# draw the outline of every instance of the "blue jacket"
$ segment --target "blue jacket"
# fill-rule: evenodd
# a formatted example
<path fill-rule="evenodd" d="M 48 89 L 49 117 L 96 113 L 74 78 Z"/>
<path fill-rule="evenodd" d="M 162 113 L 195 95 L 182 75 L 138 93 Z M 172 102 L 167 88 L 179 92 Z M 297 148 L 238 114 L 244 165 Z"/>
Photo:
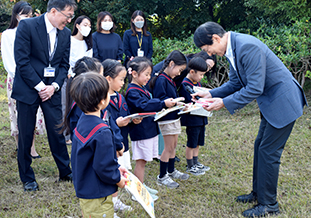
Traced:
<path fill-rule="evenodd" d="M 73 102 L 71 109 L 68 115 L 67 115 L 69 120 L 71 133 L 71 139 L 73 136 L 73 131 L 76 127 L 78 121 L 83 113 L 81 109 L 77 106 L 75 102 Z M 108 124 L 114 132 L 115 141 L 117 150 L 119 151 L 120 150 L 123 148 L 123 142 L 122 144 L 123 138 L 121 132 L 119 128 L 116 124 L 112 117 L 107 115 L 107 117 L 106 119 Z M 104 113 L 101 114 L 101 115 L 103 119 Z"/>
<path fill-rule="evenodd" d="M 70 129 L 71 139 L 72 141 L 73 135 L 73 131 L 76 127 L 79 119 L 82 113 L 83 113 L 81 109 L 76 105 L 76 101 L 75 103 L 74 101 L 69 112 L 67 116 L 67 119 L 69 119 L 69 125 Z"/>
<path fill-rule="evenodd" d="M 163 101 L 169 98 L 177 98 L 178 96 L 177 89 L 175 83 L 166 73 L 162 72 L 158 77 L 156 80 L 153 90 L 153 96 L 156 98 L 158 98 Z M 175 111 L 168 114 L 159 120 L 159 121 L 170 120 L 175 120 L 179 118 L 179 115 L 177 115 L 178 111 Z"/>
<path fill-rule="evenodd" d="M 124 97 L 120 94 L 117 92 L 115 93 L 118 95 L 114 96 L 111 96 L 109 105 L 107 106 L 106 111 L 107 109 L 110 113 L 113 121 L 116 121 L 117 118 L 121 116 L 124 117 L 129 115 L 130 113 L 128 109 L 128 107 Z M 123 143 L 125 148 L 125 152 L 129 150 L 128 139 L 129 129 L 129 125 L 123 127 L 119 127 L 121 134 L 123 138 Z"/>
<path fill-rule="evenodd" d="M 148 112 L 157 112 L 161 110 L 165 105 L 164 101 L 156 98 L 152 98 L 150 93 L 144 88 L 132 83 L 130 83 L 127 90 L 126 95 L 126 100 L 131 114 L 137 113 Z M 136 141 L 140 140 L 149 139 L 159 134 L 158 124 L 154 121 L 154 117 L 145 117 L 140 124 L 130 126 L 130 136 L 132 141 Z"/>
<path fill-rule="evenodd" d="M 135 36 L 132 36 L 132 32 L 133 33 L 131 29 L 129 29 L 125 31 L 123 37 L 123 48 L 125 55 L 125 62 L 126 64 L 131 56 L 136 57 L 137 55 L 137 51 L 139 47 L 138 40 L 139 39 L 140 40 L 142 35 L 141 32 L 137 32 L 138 38 L 137 38 L 136 34 Z M 152 38 L 151 33 L 147 31 L 147 34 L 150 36 L 144 36 L 143 34 L 142 41 L 141 50 L 144 51 L 144 56 L 148 58 L 149 59 L 151 59 L 153 53 L 153 49 Z"/>
<path fill-rule="evenodd" d="M 190 115 L 190 113 L 186 113 L 181 116 L 181 125 L 184 126 L 205 126 L 208 122 L 208 121 L 207 117 L 204 116 Z M 189 86 L 193 89 L 193 86 L 197 86 L 201 87 L 201 85 L 198 81 L 198 83 L 194 85 L 191 80 L 187 79 L 189 78 L 184 78 L 183 82 L 182 80 L 181 86 L 179 90 L 180 97 L 184 97 L 185 99 L 185 103 L 189 103 L 192 102 L 192 98 L 190 94 L 186 89 L 186 88 L 184 87 Z"/>
<path fill-rule="evenodd" d="M 230 32 L 233 57 L 236 69 L 236 71 L 229 60 L 230 68 L 229 76 L 230 80 L 222 86 L 212 90 L 210 92 L 213 97 L 218 97 L 223 98 L 223 102 L 228 111 L 232 114 L 238 109 L 242 108 L 247 104 L 256 99 L 259 107 L 262 114 L 269 123 L 276 128 L 282 128 L 291 123 L 303 114 L 303 108 L 307 103 L 303 90 L 291 73 L 282 62 L 266 45 L 256 38 L 252 36 L 233 32 Z"/>
<path fill-rule="evenodd" d="M 109 196 L 117 191 L 117 184 L 121 179 L 121 175 L 119 170 L 119 166 L 116 155 L 116 148 L 113 139 L 114 139 L 112 130 L 108 126 L 108 124 L 98 117 L 91 115 L 82 114 L 77 124 L 72 141 L 71 164 L 72 166 L 73 182 L 77 197 L 85 199 L 94 199 Z"/>

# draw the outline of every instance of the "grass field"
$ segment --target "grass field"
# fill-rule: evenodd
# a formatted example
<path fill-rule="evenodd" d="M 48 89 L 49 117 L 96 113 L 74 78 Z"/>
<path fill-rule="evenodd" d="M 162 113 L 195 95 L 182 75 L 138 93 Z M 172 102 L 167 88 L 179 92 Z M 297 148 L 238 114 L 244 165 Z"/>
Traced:
<path fill-rule="evenodd" d="M 159 190 L 159 199 L 155 204 L 155 211 L 156 217 L 170 218 L 175 217 L 242 217 L 241 212 L 253 206 L 252 204 L 245 204 L 235 203 L 234 198 L 238 195 L 251 192 L 252 176 L 253 144 L 256 137 L 260 121 L 258 106 L 253 102 L 233 116 L 225 110 L 215 112 L 207 127 L 205 146 L 200 149 L 199 160 L 204 164 L 210 166 L 211 170 L 202 176 L 192 176 L 186 181 L 178 181 L 181 186 L 173 191 L 156 185 L 156 179 L 159 169 L 159 164 L 154 161 L 147 164 L 145 181 L 149 186 Z M 14 140 L 10 135 L 10 125 L 7 105 L 6 90 L 0 88 L 0 217 L 6 217 L 10 218 L 21 217 L 82 217 L 72 183 L 58 183 L 58 171 L 49 150 L 46 136 L 40 136 L 36 138 L 37 151 L 43 157 L 33 161 L 32 166 L 35 172 L 37 181 L 40 187 L 40 191 L 33 193 L 25 193 L 19 178 L 15 150 L 16 146 Z M 311 108 L 305 108 L 303 116 L 298 119 L 282 155 L 278 191 L 278 197 L 281 213 L 278 217 L 311 217 Z M 117 213 L 121 217 L 149 217 L 137 202 L 131 201 L 129 195 L 125 190 L 120 190 L 121 200 L 135 209 L 131 212 Z M 177 155 L 181 158 L 181 162 L 175 164 L 177 169 L 184 171 L 186 166 L 185 151 L 186 136 L 184 128 L 178 142 Z M 72 146 L 68 146 L 69 153 Z"/>

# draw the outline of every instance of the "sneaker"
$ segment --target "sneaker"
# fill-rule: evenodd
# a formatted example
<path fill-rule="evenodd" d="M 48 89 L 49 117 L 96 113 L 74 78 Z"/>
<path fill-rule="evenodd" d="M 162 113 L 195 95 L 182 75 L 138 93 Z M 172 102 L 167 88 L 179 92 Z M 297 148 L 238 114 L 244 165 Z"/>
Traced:
<path fill-rule="evenodd" d="M 205 174 L 205 171 L 204 171 L 200 169 L 199 169 L 193 165 L 191 168 L 188 168 L 188 166 L 186 172 L 190 173 L 196 176 L 203 175 Z"/>
<path fill-rule="evenodd" d="M 115 202 L 117 203 L 114 203 L 114 210 L 117 211 L 131 211 L 132 209 L 132 207 L 125 204 L 119 199 Z"/>
<path fill-rule="evenodd" d="M 143 184 L 146 189 L 147 189 L 150 194 L 156 195 L 158 192 L 158 191 L 149 187 L 144 183 L 145 184 Z"/>
<path fill-rule="evenodd" d="M 118 217 L 116 213 L 114 213 L 114 217 L 112 218 L 120 218 L 119 215 Z"/>
<path fill-rule="evenodd" d="M 193 166 L 195 166 L 195 167 L 201 170 L 205 171 L 209 171 L 210 169 L 210 167 L 204 165 L 199 162 Z"/>
<path fill-rule="evenodd" d="M 168 173 L 168 176 L 174 179 L 176 179 L 187 180 L 189 177 L 189 175 L 181 172 L 176 169 L 173 169 L 175 170 L 171 173 Z"/>
<path fill-rule="evenodd" d="M 159 185 L 163 185 L 169 188 L 176 188 L 180 185 L 179 184 L 171 179 L 168 175 L 167 173 L 163 178 L 159 178 L 159 174 L 157 177 L 157 182 Z"/>

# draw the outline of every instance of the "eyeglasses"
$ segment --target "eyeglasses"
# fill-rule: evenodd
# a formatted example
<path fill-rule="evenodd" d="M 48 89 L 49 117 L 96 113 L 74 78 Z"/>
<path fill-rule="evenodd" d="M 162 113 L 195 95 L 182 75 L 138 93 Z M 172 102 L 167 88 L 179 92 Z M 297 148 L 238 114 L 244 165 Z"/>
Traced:
<path fill-rule="evenodd" d="M 54 8 L 68 19 L 66 20 L 72 19 L 76 16 L 74 14 L 72 15 L 67 15 L 65 14 L 57 8 Z"/>

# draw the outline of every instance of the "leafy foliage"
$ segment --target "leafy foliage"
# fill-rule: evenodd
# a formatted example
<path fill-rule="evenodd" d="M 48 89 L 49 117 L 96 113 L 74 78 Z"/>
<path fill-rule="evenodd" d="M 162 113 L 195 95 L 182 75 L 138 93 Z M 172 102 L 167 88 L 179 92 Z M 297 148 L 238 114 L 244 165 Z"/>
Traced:
<path fill-rule="evenodd" d="M 306 73 L 311 69 L 311 29 L 311 25 L 307 19 L 303 21 L 297 21 L 293 24 L 288 26 L 276 27 L 272 26 L 268 26 L 264 24 L 253 34 L 263 41 L 270 49 L 276 53 L 276 54 L 293 74 L 294 76 L 302 86 L 304 86 Z"/>

